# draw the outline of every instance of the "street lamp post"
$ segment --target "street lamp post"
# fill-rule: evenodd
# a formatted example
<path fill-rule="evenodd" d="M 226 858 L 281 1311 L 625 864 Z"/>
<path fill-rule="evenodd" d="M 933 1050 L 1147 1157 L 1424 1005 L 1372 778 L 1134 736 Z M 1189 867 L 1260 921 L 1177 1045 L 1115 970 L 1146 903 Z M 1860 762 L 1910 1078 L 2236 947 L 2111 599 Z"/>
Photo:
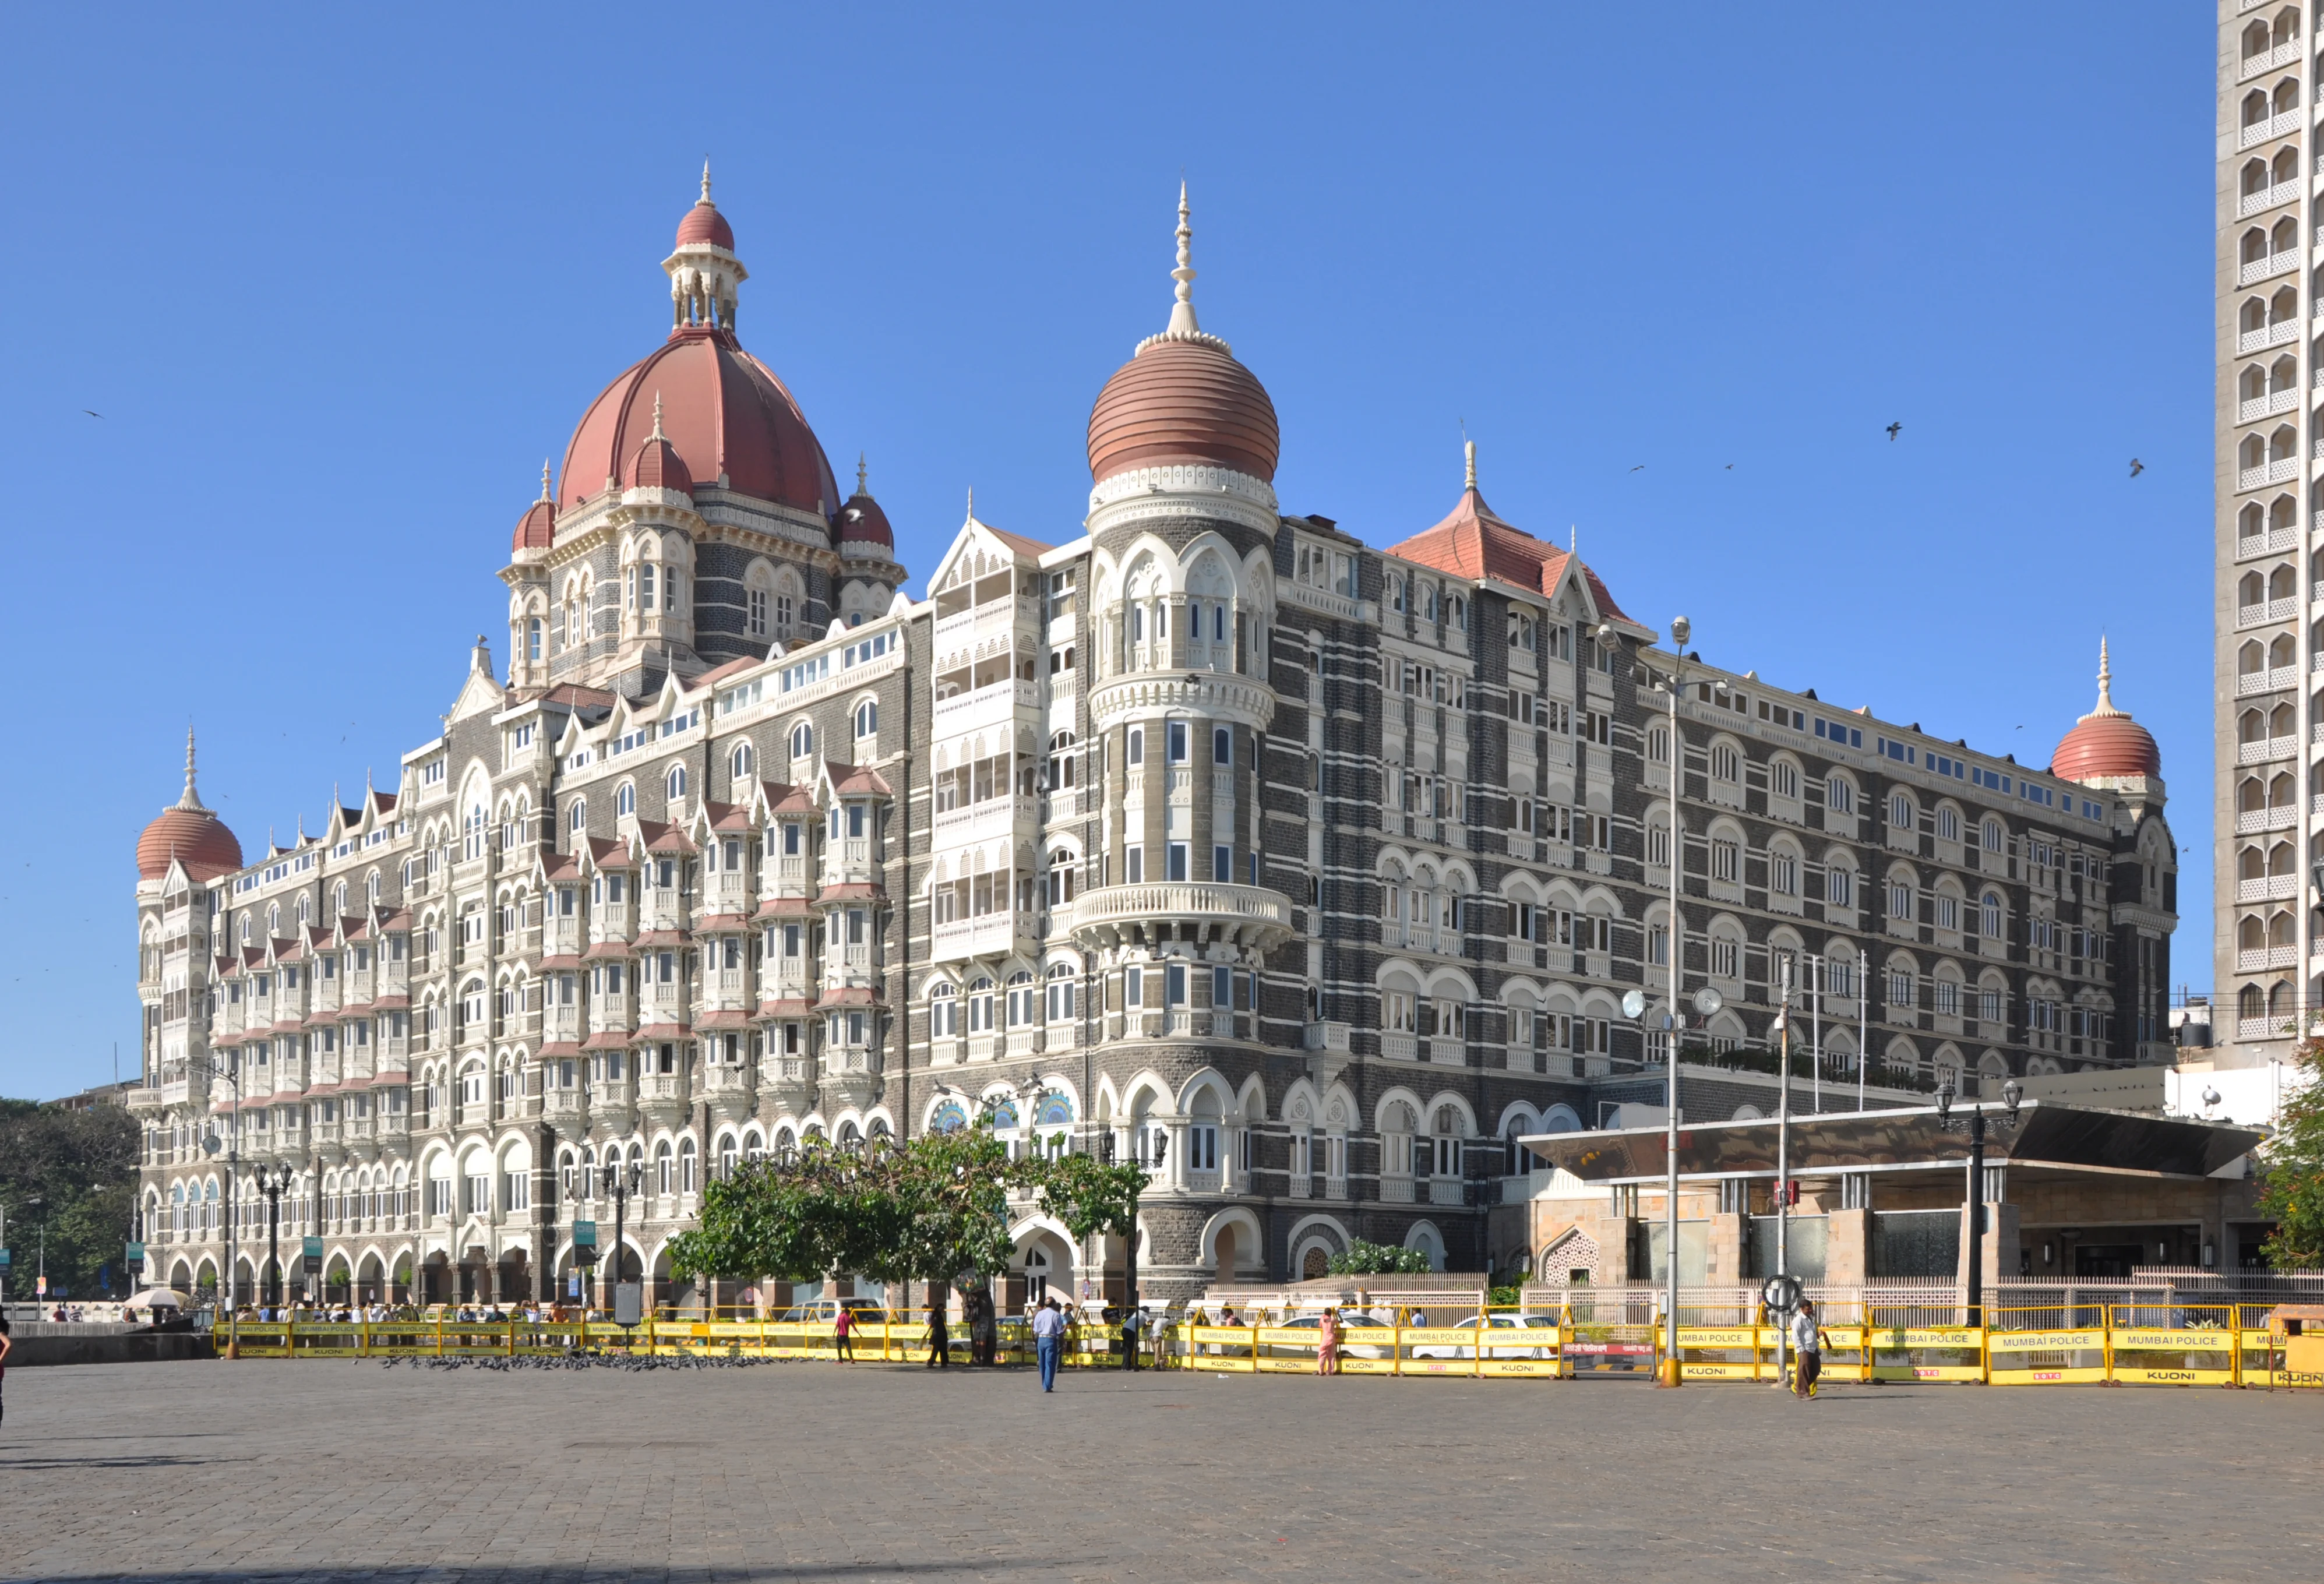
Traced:
<path fill-rule="evenodd" d="M 254 1180 L 254 1186 L 268 1202 L 269 1293 L 266 1301 L 271 1308 L 279 1311 L 282 1304 L 281 1268 L 279 1259 L 279 1207 L 281 1198 L 292 1183 L 293 1174 L 287 1164 L 271 1173 L 262 1165 Z"/>
<path fill-rule="evenodd" d="M 1956 1117 L 1952 1110 L 1956 1091 L 1949 1073 L 1936 1091 L 1941 1125 L 1948 1131 L 1966 1128 L 1971 1148 L 1968 1158 L 1969 1256 L 1964 1323 L 1976 1328 L 1983 1323 L 1981 1248 L 1986 1200 L 1983 1189 L 1984 1156 L 1987 1126 L 1987 1114 L 1982 1104 L 1972 1107 L 1964 1117 Z M 2014 1076 L 2002 1086 L 2006 1112 L 1997 1125 L 2013 1129 L 2018 1122 L 2024 1088 Z"/>
<path fill-rule="evenodd" d="M 617 1288 L 622 1280 L 625 1267 L 625 1254 L 622 1241 L 626 1201 L 642 1186 L 643 1162 L 631 1162 L 625 1166 L 610 1158 L 602 1167 L 602 1187 L 613 1200 L 615 1210 L 615 1236 L 613 1241 L 612 1286 Z M 613 1293 L 606 1289 L 604 1280 L 601 1277 L 602 1306 L 609 1312 L 613 1311 Z"/>

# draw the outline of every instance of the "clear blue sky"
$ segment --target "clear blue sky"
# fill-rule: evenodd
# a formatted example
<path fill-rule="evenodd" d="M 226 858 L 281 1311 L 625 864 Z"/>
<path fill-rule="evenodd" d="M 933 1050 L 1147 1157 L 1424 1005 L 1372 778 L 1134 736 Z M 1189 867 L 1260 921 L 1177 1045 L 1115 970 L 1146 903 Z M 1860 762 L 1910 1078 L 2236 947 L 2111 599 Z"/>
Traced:
<path fill-rule="evenodd" d="M 1099 385 L 1166 315 L 1176 182 L 1192 180 L 1201 316 L 1268 384 L 1283 420 L 1282 500 L 1384 546 L 1437 520 L 1457 497 L 1464 419 L 1497 511 L 1560 541 L 1571 525 L 1626 609 L 1658 628 L 1686 612 L 1706 658 L 2037 764 L 2091 699 L 2098 631 L 2112 632 L 2118 698 L 2161 740 L 2184 856 L 2179 979 L 2208 985 L 2212 36 L 2209 6 L 2151 4 L 2073 34 L 2072 71 L 2020 5 L 1309 8 L 1262 5 L 898 12 L 865 7 L 248 12 L 18 12 L 0 121 L 0 426 L 10 437 L 14 598 L 1 637 L 23 712 L 0 775 L 11 847 L 0 874 L 0 1093 L 53 1096 L 134 1068 L 134 847 L 138 829 L 177 794 L 184 726 L 200 729 L 204 792 L 253 852 L 432 734 L 482 631 L 505 663 L 502 566 L 512 528 L 591 396 L 667 329 L 662 258 L 706 152 L 745 262 L 744 342 L 789 382 L 842 474 L 862 449 L 908 564 L 925 572 L 974 490 L 985 520 L 1044 539 L 1071 537 L 1084 510 L 1084 423 Z"/>

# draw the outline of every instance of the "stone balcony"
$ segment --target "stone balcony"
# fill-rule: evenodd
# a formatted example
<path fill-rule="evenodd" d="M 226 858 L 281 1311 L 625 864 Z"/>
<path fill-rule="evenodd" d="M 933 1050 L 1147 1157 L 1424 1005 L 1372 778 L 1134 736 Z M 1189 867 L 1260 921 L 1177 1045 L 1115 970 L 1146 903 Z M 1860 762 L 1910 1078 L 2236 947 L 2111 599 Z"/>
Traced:
<path fill-rule="evenodd" d="M 1202 944 L 1230 943 L 1263 953 L 1286 941 L 1293 933 L 1290 903 L 1281 893 L 1268 889 L 1224 883 L 1161 882 L 1100 888 L 1084 893 L 1065 911 L 1062 920 L 1084 950 L 1108 950 L 1125 944 L 1155 944 L 1166 939 L 1191 939 Z"/>

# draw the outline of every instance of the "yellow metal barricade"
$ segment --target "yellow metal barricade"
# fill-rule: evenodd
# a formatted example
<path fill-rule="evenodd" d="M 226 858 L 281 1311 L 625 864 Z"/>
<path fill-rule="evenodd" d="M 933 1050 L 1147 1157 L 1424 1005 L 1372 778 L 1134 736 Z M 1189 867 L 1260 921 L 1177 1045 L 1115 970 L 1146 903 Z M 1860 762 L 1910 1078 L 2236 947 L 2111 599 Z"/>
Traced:
<path fill-rule="evenodd" d="M 2153 1305 L 2116 1305 L 2109 1311 L 2109 1377 L 2120 1384 L 2166 1385 L 2235 1385 L 2239 1383 L 2238 1341 L 2230 1305 L 2174 1305 L 2160 1315 Z M 2169 1321 L 2166 1324 L 2137 1324 L 2141 1319 Z"/>
<path fill-rule="evenodd" d="M 1763 1378 L 1763 1362 L 1760 1357 L 1763 1333 L 1772 1339 L 1775 1328 L 1748 1326 L 1732 1327 L 1680 1326 L 1677 1338 L 1682 1378 L 1692 1380 L 1758 1380 Z"/>
<path fill-rule="evenodd" d="M 1392 1375 L 1398 1372 L 1399 1329 L 1393 1326 L 1342 1326 L 1339 1350 L 1339 1373 L 1349 1375 Z"/>
<path fill-rule="evenodd" d="M 1966 1326 L 1892 1327 L 1875 1325 L 1867 1328 L 1866 1344 L 1870 1358 L 1866 1378 L 1877 1381 L 1980 1382 L 1985 1378 L 1984 1330 Z"/>
<path fill-rule="evenodd" d="M 1257 1373 L 1257 1331 L 1246 1326 L 1215 1326 L 1197 1324 L 1187 1326 L 1185 1332 L 1191 1355 L 1185 1361 L 1189 1368 L 1221 1373 Z"/>

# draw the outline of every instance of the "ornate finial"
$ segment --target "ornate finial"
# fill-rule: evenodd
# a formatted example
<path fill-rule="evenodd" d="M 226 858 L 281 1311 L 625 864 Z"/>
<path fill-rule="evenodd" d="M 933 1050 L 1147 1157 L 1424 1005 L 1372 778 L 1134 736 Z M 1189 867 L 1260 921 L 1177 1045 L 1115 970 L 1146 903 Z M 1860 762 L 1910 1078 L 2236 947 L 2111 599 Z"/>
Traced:
<path fill-rule="evenodd" d="M 1175 303 L 1167 332 L 1174 336 L 1200 334 L 1200 329 L 1192 302 L 1192 284 L 1198 272 L 1191 266 L 1191 240 L 1190 210 L 1185 180 L 1182 177 L 1181 192 L 1177 213 L 1176 268 L 1171 272 L 1175 283 Z"/>
<path fill-rule="evenodd" d="M 1464 441 L 1465 470 L 1464 490 L 1474 491 L 1478 487 L 1477 466 L 1477 450 L 1474 441 Z"/>
<path fill-rule="evenodd" d="M 196 787 L 196 752 L 194 729 L 189 725 L 187 741 L 184 790 L 176 807 L 190 811 L 205 811 L 205 806 L 199 800 Z"/>
<path fill-rule="evenodd" d="M 1578 525 L 1570 525 L 1569 532 L 1570 536 L 1569 549 L 1569 554 L 1578 557 Z"/>
<path fill-rule="evenodd" d="M 657 390 L 655 399 L 653 429 L 648 439 L 654 440 L 665 440 L 662 427 L 663 406 L 661 393 Z"/>
<path fill-rule="evenodd" d="M 2110 695 L 2110 660 L 2107 638 L 2102 632 L 2100 664 L 2098 675 L 2098 693 L 2097 706 L 2091 714 L 2102 716 L 2118 715 L 2124 714 L 2112 702 Z"/>
<path fill-rule="evenodd" d="M 706 156 L 701 180 L 701 189 L 699 203 L 714 207 L 712 198 L 712 186 L 709 158 Z"/>
<path fill-rule="evenodd" d="M 968 487 L 967 493 L 967 520 L 974 521 L 973 490 L 973 485 Z"/>
<path fill-rule="evenodd" d="M 864 453 L 859 452 L 857 494 L 867 493 L 867 480 L 868 469 Z"/>
<path fill-rule="evenodd" d="M 541 473 L 540 494 L 539 500 L 542 502 L 548 502 L 552 500 L 551 486 L 551 465 L 549 460 L 545 457 Z"/>

